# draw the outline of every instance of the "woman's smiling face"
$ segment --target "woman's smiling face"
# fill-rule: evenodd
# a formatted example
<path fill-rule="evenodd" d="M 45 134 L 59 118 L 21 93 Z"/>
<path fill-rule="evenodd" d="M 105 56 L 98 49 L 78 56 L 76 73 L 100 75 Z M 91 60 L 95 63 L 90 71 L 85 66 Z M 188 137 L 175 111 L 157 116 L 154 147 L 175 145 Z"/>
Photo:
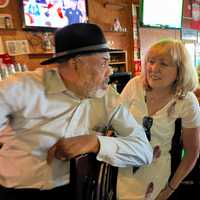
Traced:
<path fill-rule="evenodd" d="M 146 62 L 146 70 L 147 80 L 150 87 L 154 89 L 158 88 L 163 89 L 171 88 L 177 77 L 177 67 L 175 63 L 173 62 L 172 57 L 170 54 L 169 50 L 165 50 L 157 48 L 152 48 L 149 52 Z"/>

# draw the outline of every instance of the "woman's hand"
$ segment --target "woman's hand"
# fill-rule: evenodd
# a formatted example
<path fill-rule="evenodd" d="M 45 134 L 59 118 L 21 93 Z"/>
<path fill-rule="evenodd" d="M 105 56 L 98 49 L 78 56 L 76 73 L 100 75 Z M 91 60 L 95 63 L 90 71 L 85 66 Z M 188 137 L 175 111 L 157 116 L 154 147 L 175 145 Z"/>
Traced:
<path fill-rule="evenodd" d="M 50 163 L 52 162 L 53 158 L 56 158 L 60 160 L 69 160 L 72 158 L 82 154 L 89 153 L 98 153 L 100 146 L 98 139 L 96 135 L 80 135 L 82 136 L 78 136 L 69 138 L 63 138 L 61 139 L 48 150 L 47 162 Z"/>

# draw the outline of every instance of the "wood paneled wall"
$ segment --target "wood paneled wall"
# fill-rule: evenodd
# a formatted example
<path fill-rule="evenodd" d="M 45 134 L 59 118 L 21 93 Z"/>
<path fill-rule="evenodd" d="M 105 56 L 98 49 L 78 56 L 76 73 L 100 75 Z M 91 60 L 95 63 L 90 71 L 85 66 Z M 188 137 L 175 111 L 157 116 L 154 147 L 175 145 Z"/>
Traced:
<path fill-rule="evenodd" d="M 143 59 L 145 54 L 150 46 L 154 43 L 162 39 L 171 38 L 176 39 L 180 39 L 180 31 L 175 29 L 165 29 L 147 28 L 140 28 L 140 38 L 141 56 L 142 61 Z"/>
<path fill-rule="evenodd" d="M 126 0 L 88 0 L 88 4 L 89 22 L 96 23 L 101 26 L 105 33 L 107 39 L 112 43 L 112 47 L 125 50 L 128 52 L 128 67 L 131 72 L 132 70 L 133 45 L 133 41 L 132 34 L 133 36 L 132 25 L 132 10 L 131 8 L 132 2 L 136 2 L 138 1 Z M 22 20 L 20 14 L 20 9 L 18 4 L 18 0 L 10 0 L 10 2 L 6 8 L 0 8 L 0 14 L 11 14 L 13 20 L 14 28 L 13 30 L 9 30 L 1 29 L 0 31 L 0 35 L 4 41 L 9 40 L 16 40 L 21 39 L 19 40 L 28 39 L 30 48 L 32 54 L 26 55 L 15 56 L 15 61 L 17 62 L 24 63 L 28 65 L 29 69 L 34 69 L 40 67 L 39 63 L 51 55 L 46 53 L 41 47 L 41 45 L 33 46 L 32 47 L 31 40 L 35 38 L 37 41 L 37 33 L 33 33 L 29 31 L 23 31 L 22 26 Z M 121 33 L 123 32 L 114 32 L 110 30 L 112 26 L 115 18 L 119 18 L 122 27 L 126 28 L 128 32 Z M 105 3 L 108 2 L 108 3 L 105 7 Z"/>

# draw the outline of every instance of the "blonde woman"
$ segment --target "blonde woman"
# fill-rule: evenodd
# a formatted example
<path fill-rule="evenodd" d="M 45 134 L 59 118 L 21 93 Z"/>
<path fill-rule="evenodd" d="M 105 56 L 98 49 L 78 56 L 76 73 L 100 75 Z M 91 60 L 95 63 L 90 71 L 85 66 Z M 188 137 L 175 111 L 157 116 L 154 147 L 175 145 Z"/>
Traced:
<path fill-rule="evenodd" d="M 181 182 L 193 168 L 199 155 L 200 147 L 200 110 L 198 102 L 193 92 L 198 85 L 198 77 L 196 71 L 192 66 L 188 53 L 184 45 L 181 41 L 168 39 L 161 41 L 152 45 L 148 51 L 145 59 L 143 71 L 142 75 L 131 79 L 124 89 L 121 95 L 122 99 L 139 123 L 143 124 L 149 139 L 153 147 L 160 150 L 159 155 L 150 165 L 141 167 L 135 172 L 130 168 L 119 169 L 118 194 L 118 199 L 123 200 L 142 200 L 146 199 L 167 200 L 171 194 L 175 191 Z M 182 135 L 184 148 L 186 153 L 174 175 L 169 182 L 171 160 L 170 153 L 172 138 L 175 130 L 175 120 L 182 117 Z"/>

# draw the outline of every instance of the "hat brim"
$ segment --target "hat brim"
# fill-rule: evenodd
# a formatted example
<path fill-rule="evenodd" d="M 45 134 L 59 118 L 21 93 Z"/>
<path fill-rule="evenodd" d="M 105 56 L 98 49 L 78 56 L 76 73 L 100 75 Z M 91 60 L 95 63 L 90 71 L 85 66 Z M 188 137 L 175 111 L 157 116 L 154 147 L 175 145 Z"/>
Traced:
<path fill-rule="evenodd" d="M 65 54 L 60 56 L 56 56 L 56 55 L 53 57 L 41 62 L 40 64 L 42 65 L 46 65 L 55 63 L 60 62 L 58 61 L 64 58 L 67 60 L 71 58 L 77 56 L 75 55 L 80 55 L 93 53 L 104 52 L 110 52 L 121 51 L 121 49 L 117 49 L 101 48 L 103 49 L 90 50 L 77 52 L 75 53 L 67 53 Z"/>

